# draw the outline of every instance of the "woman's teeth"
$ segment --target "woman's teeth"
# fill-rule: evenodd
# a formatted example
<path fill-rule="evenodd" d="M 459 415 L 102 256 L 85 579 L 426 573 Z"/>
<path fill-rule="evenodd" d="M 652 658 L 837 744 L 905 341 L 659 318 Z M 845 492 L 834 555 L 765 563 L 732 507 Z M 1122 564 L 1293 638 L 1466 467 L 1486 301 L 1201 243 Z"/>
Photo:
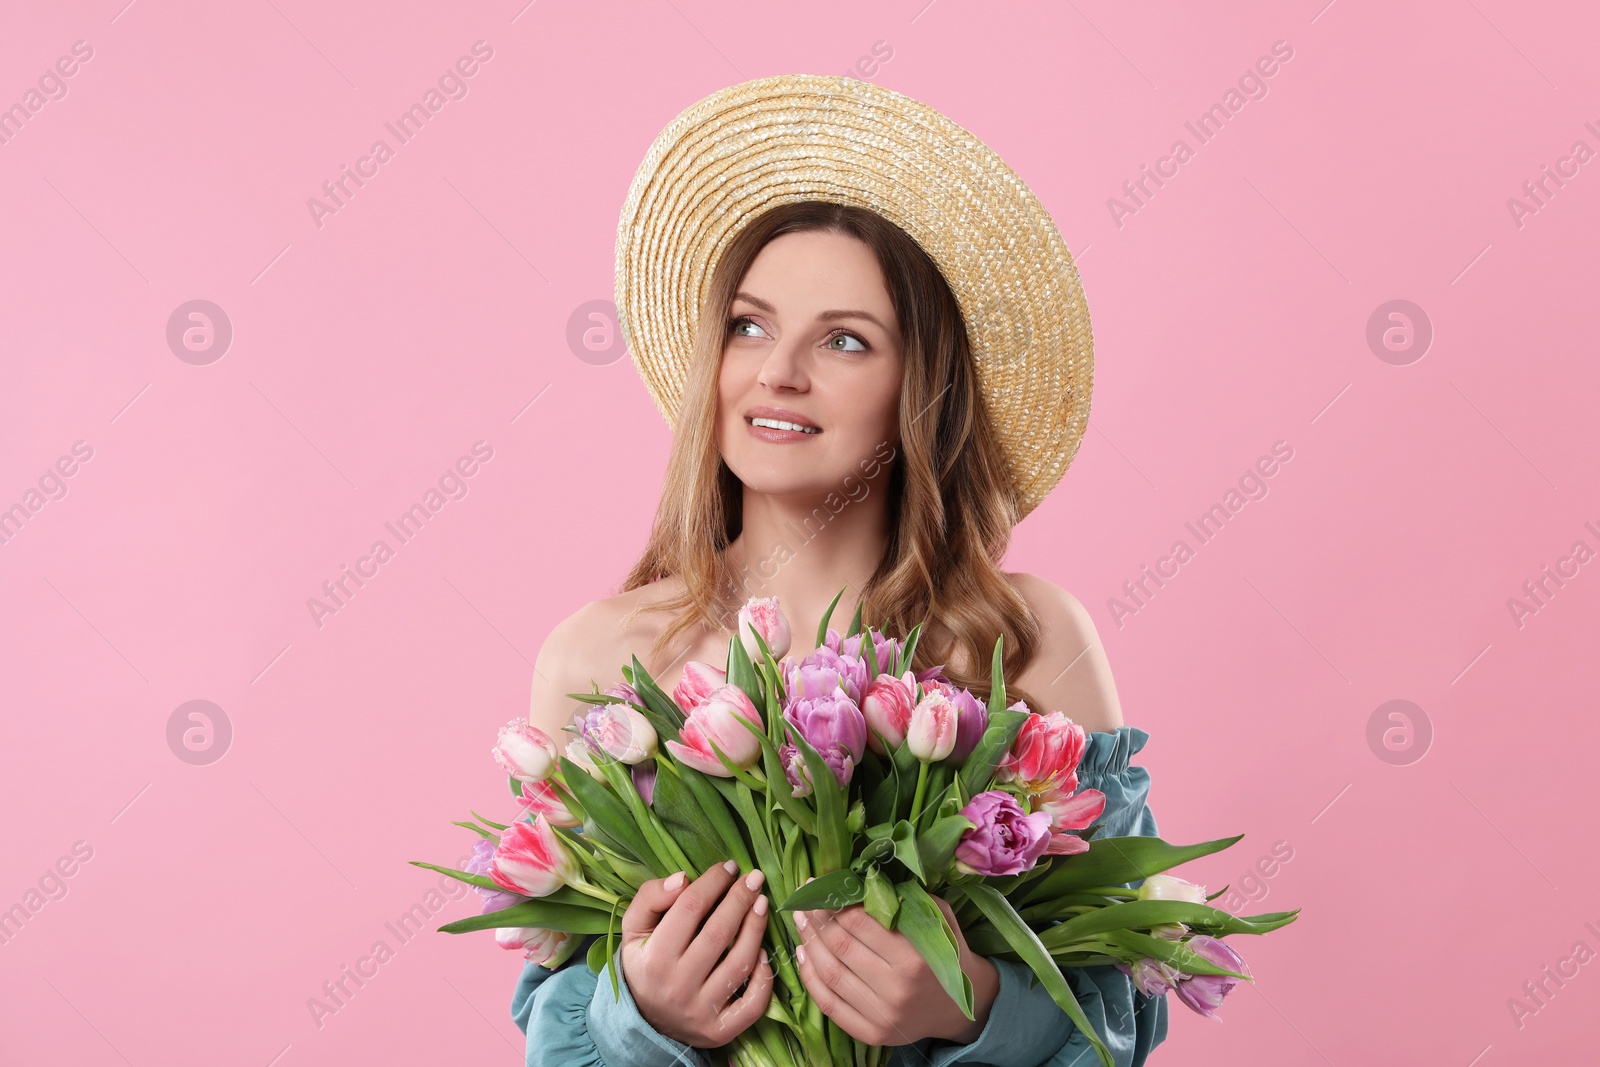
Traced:
<path fill-rule="evenodd" d="M 780 420 L 758 417 L 750 419 L 753 425 L 783 430 L 797 431 L 812 434 L 821 433 L 820 429 Z"/>

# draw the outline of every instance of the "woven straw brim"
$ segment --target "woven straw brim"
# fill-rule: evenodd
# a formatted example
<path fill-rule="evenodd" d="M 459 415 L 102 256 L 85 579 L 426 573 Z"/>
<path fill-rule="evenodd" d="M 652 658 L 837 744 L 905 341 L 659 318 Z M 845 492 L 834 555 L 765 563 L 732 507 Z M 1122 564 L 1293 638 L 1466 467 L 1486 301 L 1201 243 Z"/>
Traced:
<path fill-rule="evenodd" d="M 616 247 L 615 297 L 625 344 L 662 413 L 674 427 L 706 287 L 724 250 L 746 223 L 766 209 L 794 201 L 819 200 L 870 208 L 901 228 L 928 253 L 949 283 L 963 314 L 979 383 L 996 428 L 1021 519 L 1058 483 L 1075 455 L 1087 422 L 1094 369 L 1088 307 L 1070 252 L 1047 211 L 1012 169 L 976 137 L 932 108 L 876 84 L 846 77 L 786 75 L 744 82 L 715 93 L 682 111 L 654 141 L 637 172 L 620 215 Z"/>

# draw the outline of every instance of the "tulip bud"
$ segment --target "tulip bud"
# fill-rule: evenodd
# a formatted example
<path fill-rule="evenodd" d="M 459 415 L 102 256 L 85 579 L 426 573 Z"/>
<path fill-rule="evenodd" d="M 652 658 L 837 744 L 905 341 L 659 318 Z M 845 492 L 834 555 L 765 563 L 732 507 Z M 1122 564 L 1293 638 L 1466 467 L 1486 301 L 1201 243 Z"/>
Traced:
<path fill-rule="evenodd" d="M 567 828 L 574 828 L 582 825 L 584 821 L 569 810 L 554 789 L 551 778 L 535 782 L 521 784 L 521 795 L 516 802 L 523 807 L 529 816 L 543 815 L 552 825 Z"/>
<path fill-rule="evenodd" d="M 900 679 L 885 673 L 877 676 L 866 693 L 861 708 L 869 729 L 867 744 L 872 751 L 881 756 L 888 756 L 890 748 L 898 748 L 904 741 L 916 700 L 914 680 L 909 671 Z"/>
<path fill-rule="evenodd" d="M 669 740 L 664 744 L 669 754 L 686 765 L 713 776 L 728 777 L 733 775 L 716 755 L 717 748 L 736 766 L 745 769 L 752 767 L 760 760 L 762 751 L 760 740 L 740 720 L 747 721 L 759 730 L 764 728 L 763 717 L 745 692 L 736 685 L 728 684 L 717 688 L 689 714 L 676 741 Z"/>
<path fill-rule="evenodd" d="M 556 969 L 570 957 L 584 936 L 580 934 L 561 932 L 538 928 L 507 928 L 495 929 L 495 940 L 503 948 L 510 950 L 523 950 L 525 959 L 539 964 L 549 969 Z"/>
<path fill-rule="evenodd" d="M 566 747 L 566 754 L 567 758 L 584 769 L 595 780 L 602 783 L 606 783 L 607 779 L 594 761 L 594 750 L 590 744 L 580 736 L 569 741 Z"/>
<path fill-rule="evenodd" d="M 648 719 L 636 709 L 624 703 L 611 703 L 596 707 L 587 714 L 580 728 L 582 735 L 592 746 L 626 764 L 637 764 L 653 757 L 657 750 L 658 736 Z"/>
<path fill-rule="evenodd" d="M 1138 890 L 1138 898 L 1142 900 L 1154 900 L 1185 901 L 1198 904 L 1206 904 L 1207 898 L 1204 887 L 1190 881 L 1174 876 L 1162 874 L 1154 874 L 1147 877 Z"/>
<path fill-rule="evenodd" d="M 957 734 L 959 710 L 945 694 L 936 689 L 927 693 L 912 709 L 905 741 L 919 760 L 931 762 L 945 759 L 953 750 Z"/>
<path fill-rule="evenodd" d="M 758 631 L 776 662 L 790 649 L 791 633 L 789 622 L 780 610 L 777 597 L 761 598 L 752 597 L 738 612 L 738 622 L 741 643 L 753 662 L 759 664 L 763 662 L 761 650 L 754 636 Z"/>
<path fill-rule="evenodd" d="M 673 691 L 673 698 L 685 714 L 689 713 L 713 691 L 726 683 L 726 672 L 714 666 L 698 661 L 689 661 L 685 666 L 682 678 Z"/>
<path fill-rule="evenodd" d="M 489 878 L 503 889 L 529 897 L 544 897 L 581 878 L 581 869 L 576 858 L 543 817 L 537 815 L 532 822 L 518 820 L 502 832 L 490 865 Z"/>
<path fill-rule="evenodd" d="M 525 719 L 519 718 L 511 721 L 500 729 L 496 746 L 492 751 L 496 762 L 508 773 L 522 782 L 539 781 L 549 776 L 556 765 L 556 751 L 554 743 L 546 733 Z"/>

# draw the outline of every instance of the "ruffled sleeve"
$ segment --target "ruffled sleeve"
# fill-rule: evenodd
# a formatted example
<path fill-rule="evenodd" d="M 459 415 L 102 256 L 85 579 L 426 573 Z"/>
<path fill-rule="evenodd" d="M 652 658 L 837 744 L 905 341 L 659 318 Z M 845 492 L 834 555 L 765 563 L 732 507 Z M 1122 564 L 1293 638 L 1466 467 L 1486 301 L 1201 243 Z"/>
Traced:
<path fill-rule="evenodd" d="M 954 1064 L 989 1065 L 993 1067 L 1087 1067 L 1099 1062 L 1086 1036 L 1055 1003 L 1026 964 L 990 956 L 1000 975 L 999 991 L 982 1033 L 967 1046 L 929 1039 L 897 1049 L 889 1067 L 949 1067 Z M 1108 1048 L 1117 1067 L 1140 1067 L 1168 1032 L 1167 998 L 1148 997 L 1136 990 L 1131 979 L 1113 965 L 1065 968 L 1063 973 L 1086 1016 Z M 1150 735 L 1141 728 L 1125 725 L 1112 732 L 1093 731 L 1078 771 L 1081 787 L 1101 790 L 1107 798 L 1097 837 L 1158 836 L 1156 821 L 1148 805 L 1150 781 L 1147 769 L 1129 764 L 1132 756 L 1143 748 Z"/>
<path fill-rule="evenodd" d="M 679 1063 L 695 1067 L 711 1067 L 708 1052 L 682 1044 L 656 1031 L 640 1014 L 628 988 L 625 975 L 617 961 L 618 990 L 614 996 L 608 972 L 597 975 L 587 966 L 586 953 L 597 934 L 586 937 L 565 964 L 553 971 L 535 963 L 526 964 L 512 999 L 511 1015 L 525 1035 L 525 1067 L 672 1067 Z"/>

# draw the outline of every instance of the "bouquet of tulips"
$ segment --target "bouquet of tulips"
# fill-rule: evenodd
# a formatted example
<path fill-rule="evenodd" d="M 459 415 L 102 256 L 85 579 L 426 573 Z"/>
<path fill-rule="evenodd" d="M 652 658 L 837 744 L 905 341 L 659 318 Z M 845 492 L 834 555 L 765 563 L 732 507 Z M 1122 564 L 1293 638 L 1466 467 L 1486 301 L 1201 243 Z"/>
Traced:
<path fill-rule="evenodd" d="M 1239 917 L 1210 905 L 1203 887 L 1160 872 L 1234 844 L 1240 836 L 1184 846 L 1144 836 L 1092 839 L 1106 797 L 1079 786 L 1076 770 L 1088 744 L 1085 730 L 1057 710 L 1041 715 L 1007 699 L 997 640 L 986 701 L 948 682 L 939 667 L 910 670 L 922 623 L 899 639 L 862 625 L 859 607 L 844 637 L 828 627 L 838 595 L 818 625 L 818 649 L 797 663 L 786 657 L 792 634 L 775 598 L 751 598 L 741 611 L 724 669 L 692 661 L 671 696 L 661 690 L 634 656 L 622 684 L 571 696 L 591 707 L 575 714 L 564 750 L 524 719 L 502 728 L 495 753 L 525 814 L 508 827 L 481 817 L 458 823 L 481 838 L 466 871 L 416 863 L 476 886 L 485 899 L 483 914 L 446 924 L 446 933 L 493 928 L 498 942 L 549 968 L 562 966 L 585 936 L 595 934 L 586 963 L 596 974 L 613 967 L 620 917 L 642 882 L 682 870 L 692 879 L 731 855 L 743 870 L 763 870 L 773 898 L 764 944 L 776 973 L 766 1014 L 726 1046 L 726 1060 L 742 1067 L 880 1067 L 889 1050 L 857 1042 L 819 1011 L 793 966 L 796 909 L 837 909 L 855 904 L 912 942 L 965 1017 L 974 1020 L 972 984 L 959 965 L 957 942 L 934 896 L 949 904 L 973 953 L 1025 962 L 1110 1067 L 1112 1059 L 1064 980 L 1061 968 L 1116 963 L 1147 996 L 1174 990 L 1187 1006 L 1209 1016 L 1248 970 L 1222 936 L 1266 933 L 1295 920 L 1297 910 Z"/>

